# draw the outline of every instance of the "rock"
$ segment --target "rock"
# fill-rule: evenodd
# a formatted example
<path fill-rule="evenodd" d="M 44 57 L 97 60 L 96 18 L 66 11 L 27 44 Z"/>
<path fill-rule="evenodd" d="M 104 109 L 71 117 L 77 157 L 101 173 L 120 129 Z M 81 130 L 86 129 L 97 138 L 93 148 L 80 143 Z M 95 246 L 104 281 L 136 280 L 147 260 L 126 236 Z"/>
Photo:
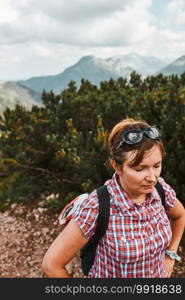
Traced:
<path fill-rule="evenodd" d="M 49 228 L 45 227 L 41 229 L 42 234 L 45 235 L 49 233 Z"/>
<path fill-rule="evenodd" d="M 58 198 L 59 196 L 59 194 L 50 194 L 50 195 L 46 197 L 47 202 L 48 200 L 52 200 Z"/>

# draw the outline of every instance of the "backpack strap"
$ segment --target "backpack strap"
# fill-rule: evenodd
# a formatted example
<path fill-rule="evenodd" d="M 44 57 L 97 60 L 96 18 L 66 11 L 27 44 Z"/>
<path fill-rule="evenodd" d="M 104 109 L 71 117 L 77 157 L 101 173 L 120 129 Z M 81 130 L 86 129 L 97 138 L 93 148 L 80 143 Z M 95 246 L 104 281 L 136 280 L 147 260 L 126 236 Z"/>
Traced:
<path fill-rule="evenodd" d="M 80 253 L 81 261 L 81 265 L 84 275 L 88 275 L 89 271 L 91 268 L 94 262 L 95 255 L 97 246 L 99 242 L 107 230 L 110 213 L 110 199 L 108 191 L 106 186 L 102 186 L 98 188 L 97 187 L 97 192 L 99 204 L 99 211 L 97 220 L 97 224 L 95 232 L 93 236 L 81 250 Z"/>
<path fill-rule="evenodd" d="M 155 186 L 159 195 L 161 199 L 162 204 L 165 208 L 165 195 L 164 190 L 162 185 L 158 180 Z"/>
<path fill-rule="evenodd" d="M 98 243 L 105 233 L 107 229 L 110 213 L 110 200 L 109 193 L 106 186 L 104 185 L 98 188 L 97 187 L 97 192 L 99 203 L 99 212 L 97 220 L 97 224 L 95 232 L 94 237 L 93 236 L 94 243 L 98 244 Z"/>
<path fill-rule="evenodd" d="M 107 229 L 110 213 L 110 199 L 108 191 L 106 186 L 102 186 L 98 188 L 97 187 L 97 192 L 99 204 L 99 210 L 97 220 L 97 225 L 94 233 L 92 237 L 82 249 L 82 255 L 80 256 L 83 256 L 89 248 L 96 250 L 96 248 L 99 242 L 105 233 Z"/>

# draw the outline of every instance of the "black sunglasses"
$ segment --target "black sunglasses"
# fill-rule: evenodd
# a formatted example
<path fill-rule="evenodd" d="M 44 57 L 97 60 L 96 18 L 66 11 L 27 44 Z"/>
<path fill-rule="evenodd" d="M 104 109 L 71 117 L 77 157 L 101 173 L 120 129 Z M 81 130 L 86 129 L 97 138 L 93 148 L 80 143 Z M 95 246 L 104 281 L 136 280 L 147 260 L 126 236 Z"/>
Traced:
<path fill-rule="evenodd" d="M 160 138 L 161 137 L 158 129 L 154 127 L 149 127 L 142 130 L 132 130 L 126 131 L 123 135 L 121 142 L 118 145 L 116 149 L 118 150 L 124 143 L 129 144 L 127 145 L 132 145 L 138 143 L 142 140 L 144 135 L 149 138 L 155 140 L 159 140 Z"/>

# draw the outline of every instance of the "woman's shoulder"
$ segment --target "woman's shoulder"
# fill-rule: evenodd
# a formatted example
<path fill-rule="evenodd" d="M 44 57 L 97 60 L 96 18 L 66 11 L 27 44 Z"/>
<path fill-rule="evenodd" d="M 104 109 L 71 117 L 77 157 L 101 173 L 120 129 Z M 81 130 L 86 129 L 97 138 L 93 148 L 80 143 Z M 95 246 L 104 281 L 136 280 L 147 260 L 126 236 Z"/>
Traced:
<path fill-rule="evenodd" d="M 168 191 L 173 190 L 173 188 L 168 182 L 167 184 L 166 180 L 162 177 L 160 176 L 158 179 L 158 181 L 162 186 L 164 190 L 170 190 Z"/>
<path fill-rule="evenodd" d="M 171 185 L 167 183 L 163 177 L 159 177 L 158 180 L 158 182 L 162 185 L 165 195 L 165 201 L 166 205 L 165 205 L 167 209 L 173 207 L 175 200 L 177 199 L 175 190 L 173 189 Z"/>
<path fill-rule="evenodd" d="M 89 239 L 93 234 L 95 229 L 97 217 L 98 217 L 98 210 L 99 212 L 98 205 L 98 201 L 96 191 L 95 189 L 94 191 L 87 195 L 83 200 L 76 210 L 74 212 L 72 216 L 72 218 L 77 224 L 80 228 L 85 236 L 85 237 Z"/>
<path fill-rule="evenodd" d="M 85 196 L 79 207 L 79 209 L 85 208 L 89 209 L 87 208 L 96 209 L 98 206 L 98 201 L 96 189 L 91 192 L 92 193 L 86 194 L 86 198 Z"/>

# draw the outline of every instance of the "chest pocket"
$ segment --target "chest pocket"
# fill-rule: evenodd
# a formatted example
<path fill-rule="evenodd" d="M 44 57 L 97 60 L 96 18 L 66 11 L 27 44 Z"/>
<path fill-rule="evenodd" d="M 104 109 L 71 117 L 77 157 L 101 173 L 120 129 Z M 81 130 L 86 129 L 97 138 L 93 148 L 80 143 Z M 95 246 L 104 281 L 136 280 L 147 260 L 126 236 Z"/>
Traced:
<path fill-rule="evenodd" d="M 128 222 L 128 219 L 123 217 L 112 217 L 116 220 L 112 220 L 114 225 L 109 227 L 106 234 L 106 246 L 108 251 L 108 255 L 114 260 L 125 263 L 132 263 L 138 261 L 142 261 L 145 257 L 149 255 L 149 241 L 147 235 L 145 231 L 145 224 L 138 226 L 138 224 L 132 222 Z"/>
<path fill-rule="evenodd" d="M 120 262 L 127 263 L 131 262 L 132 263 L 138 261 L 142 261 L 149 253 L 149 248 L 148 246 L 149 242 L 147 237 L 143 236 L 136 236 L 133 238 L 127 238 L 123 235 L 119 234 L 115 236 L 117 237 L 112 238 L 110 234 L 109 235 L 108 243 L 109 253 L 113 259 Z"/>

